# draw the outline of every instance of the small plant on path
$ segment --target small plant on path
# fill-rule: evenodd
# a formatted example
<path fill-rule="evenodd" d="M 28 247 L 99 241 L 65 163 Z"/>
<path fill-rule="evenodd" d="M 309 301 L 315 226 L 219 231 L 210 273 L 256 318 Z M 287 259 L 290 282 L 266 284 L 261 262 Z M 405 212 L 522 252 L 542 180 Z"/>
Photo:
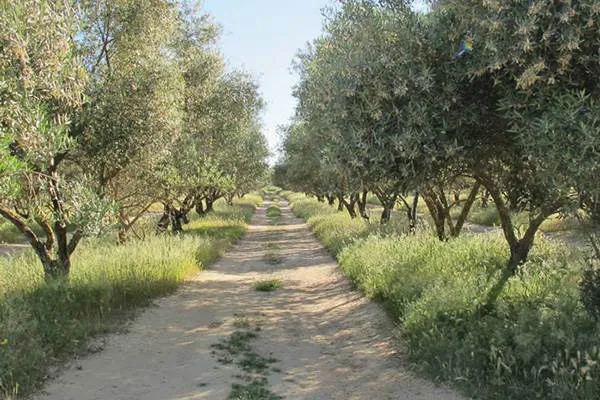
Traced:
<path fill-rule="evenodd" d="M 274 291 L 283 287 L 283 282 L 278 279 L 271 279 L 269 280 L 259 281 L 255 286 L 255 290 L 257 291 L 266 292 L 270 292 Z"/>
<path fill-rule="evenodd" d="M 277 219 L 281 217 L 281 211 L 279 206 L 274 204 L 268 207 L 266 214 L 268 218 Z"/>
<path fill-rule="evenodd" d="M 272 357 L 264 357 L 258 354 L 252 347 L 251 342 L 257 338 L 261 328 L 257 321 L 247 317 L 239 317 L 234 323 L 236 330 L 230 336 L 211 346 L 213 348 L 212 355 L 222 364 L 234 364 L 242 370 L 244 374 L 239 374 L 234 377 L 240 379 L 244 383 L 232 383 L 232 390 L 228 396 L 228 400 L 279 400 L 284 399 L 270 391 L 267 377 L 272 370 L 271 365 L 279 361 Z"/>

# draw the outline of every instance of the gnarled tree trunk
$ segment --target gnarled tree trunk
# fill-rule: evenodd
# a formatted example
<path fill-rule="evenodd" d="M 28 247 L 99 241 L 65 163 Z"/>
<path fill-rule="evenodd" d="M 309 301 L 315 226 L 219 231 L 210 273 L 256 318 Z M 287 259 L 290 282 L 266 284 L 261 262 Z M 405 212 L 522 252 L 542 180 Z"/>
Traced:
<path fill-rule="evenodd" d="M 357 196 L 357 203 L 359 212 L 361 217 L 366 220 L 368 221 L 370 217 L 369 216 L 367 209 L 367 203 L 368 191 L 364 190 L 362 193 Z"/>
<path fill-rule="evenodd" d="M 479 177 L 480 181 L 486 188 L 495 204 L 500 217 L 501 225 L 505 238 L 509 244 L 510 256 L 504 268 L 498 281 L 487 294 L 485 303 L 480 311 L 487 313 L 494 308 L 499 296 L 510 279 L 518 273 L 520 267 L 527 259 L 530 251 L 534 243 L 535 235 L 543 221 L 556 212 L 557 212 L 560 206 L 560 200 L 541 208 L 538 214 L 530 220 L 525 234 L 519 239 L 517 235 L 512 220 L 510 211 L 500 191 L 494 184 L 492 180 L 484 177 Z"/>
<path fill-rule="evenodd" d="M 46 280 L 51 280 L 59 278 L 65 278 L 69 276 L 71 265 L 71 257 L 73 253 L 83 236 L 82 230 L 76 230 L 69 240 L 65 222 L 58 220 L 52 225 L 46 221 L 39 220 L 38 223 L 46 233 L 46 241 L 41 240 L 29 226 L 24 217 L 4 206 L 0 206 L 0 215 L 6 219 L 16 227 L 26 238 L 41 262 Z"/>
<path fill-rule="evenodd" d="M 417 209 L 420 195 L 419 192 L 415 192 L 414 198 L 411 206 L 403 196 L 399 196 L 406 208 L 407 216 L 409 223 L 409 232 L 412 234 L 416 234 L 417 216 Z"/>
<path fill-rule="evenodd" d="M 437 200 L 437 197 L 433 191 L 427 189 L 422 191 L 422 196 L 427 206 L 430 215 L 433 220 L 436 234 L 441 242 L 447 240 L 445 229 L 445 225 L 446 217 L 445 213 L 443 209 L 443 205 Z"/>
<path fill-rule="evenodd" d="M 343 195 L 339 195 L 337 196 L 338 200 L 338 206 L 337 211 L 340 212 L 344 210 L 344 199 Z"/>
<path fill-rule="evenodd" d="M 336 196 L 332 194 L 329 194 L 325 197 L 327 197 L 328 204 L 331 206 L 333 206 L 335 202 Z"/>
<path fill-rule="evenodd" d="M 357 218 L 356 205 L 358 199 L 358 195 L 357 193 L 353 193 L 350 197 L 350 201 L 348 201 L 342 196 L 341 195 L 340 200 L 346 209 L 352 219 Z"/>
<path fill-rule="evenodd" d="M 383 209 L 380 219 L 380 224 L 386 224 L 390 221 L 392 212 L 398 197 L 398 192 L 394 191 L 390 193 L 385 192 L 381 189 L 378 188 L 374 190 L 374 194 L 375 194 L 382 205 Z"/>
<path fill-rule="evenodd" d="M 450 237 L 458 237 L 460 234 L 465 221 L 477 197 L 481 184 L 477 182 L 472 187 L 468 198 L 464 203 L 460 213 L 456 221 L 452 220 L 451 210 L 457 203 L 449 204 L 442 185 L 427 187 L 423 192 L 423 196 L 431 216 L 434 221 L 437 236 L 442 241 L 447 240 L 448 236 L 445 230 L 446 224 L 449 230 Z"/>

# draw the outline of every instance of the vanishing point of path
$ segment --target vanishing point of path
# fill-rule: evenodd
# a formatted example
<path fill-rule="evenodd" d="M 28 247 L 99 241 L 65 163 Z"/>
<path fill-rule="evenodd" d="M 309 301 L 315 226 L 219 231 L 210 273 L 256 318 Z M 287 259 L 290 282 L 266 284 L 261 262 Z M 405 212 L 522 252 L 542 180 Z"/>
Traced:
<path fill-rule="evenodd" d="M 246 236 L 237 246 L 207 271 L 200 273 L 171 296 L 158 300 L 156 307 L 147 308 L 129 327 L 128 333 L 110 335 L 103 351 L 72 363 L 57 379 L 49 383 L 35 398 L 49 400 L 128 400 L 145 399 L 158 400 L 227 399 L 232 390 L 232 384 L 245 384 L 256 371 L 244 372 L 239 354 L 224 355 L 222 350 L 228 348 L 240 327 L 253 331 L 244 351 L 252 356 L 249 361 L 268 364 L 268 372 L 260 372 L 269 381 L 261 380 L 270 392 L 285 399 L 460 400 L 460 396 L 445 388 L 439 388 L 407 371 L 392 337 L 393 325 L 380 307 L 351 289 L 332 258 L 303 223 L 292 215 L 288 207 L 282 207 L 282 217 L 274 223 L 265 216 L 265 206 L 257 210 Z M 255 283 L 266 279 L 280 279 L 284 286 L 273 292 L 257 292 Z"/>

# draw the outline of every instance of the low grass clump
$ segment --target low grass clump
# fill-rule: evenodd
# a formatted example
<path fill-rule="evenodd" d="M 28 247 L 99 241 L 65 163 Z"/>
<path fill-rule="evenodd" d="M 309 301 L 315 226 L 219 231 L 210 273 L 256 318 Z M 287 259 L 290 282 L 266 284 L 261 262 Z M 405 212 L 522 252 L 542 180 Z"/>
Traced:
<path fill-rule="evenodd" d="M 574 217 L 568 216 L 563 216 L 556 214 L 544 221 L 540 227 L 541 230 L 545 232 L 553 232 L 576 231 L 584 231 L 591 228 L 583 221 L 581 221 Z"/>
<path fill-rule="evenodd" d="M 255 192 L 248 194 L 244 195 L 243 197 L 234 199 L 233 203 L 234 205 L 244 207 L 246 210 L 246 215 L 249 210 L 253 214 L 255 207 L 260 207 L 263 203 L 263 197 L 259 194 Z"/>
<path fill-rule="evenodd" d="M 227 250 L 245 232 L 245 222 L 251 213 L 250 207 L 243 204 L 231 206 L 220 203 L 215 206 L 215 212 L 193 221 L 190 225 L 192 233 L 180 236 L 155 236 L 142 241 L 132 241 L 120 246 L 115 245 L 113 240 L 88 240 L 83 242 L 74 254 L 72 271 L 68 281 L 45 283 L 40 263 L 30 251 L 12 258 L 0 258 L 0 396 L 28 394 L 43 379 L 50 364 L 87 350 L 87 342 L 92 336 L 110 331 L 117 327 L 122 317 L 127 316 L 137 307 L 147 305 L 154 298 L 171 293 L 188 277 L 204 268 Z"/>
<path fill-rule="evenodd" d="M 468 234 L 442 243 L 425 229 L 414 235 L 383 234 L 379 231 L 361 230 L 356 221 L 327 211 L 309 217 L 308 222 L 327 246 L 336 252 L 342 269 L 352 282 L 369 296 L 382 302 L 392 317 L 400 323 L 400 332 L 414 364 L 431 377 L 458 385 L 474 398 L 493 399 L 600 399 L 600 323 L 587 312 L 580 298 L 579 285 L 583 263 L 574 252 L 554 242 L 538 239 L 528 262 L 521 267 L 521 273 L 511 280 L 500 297 L 493 313 L 483 316 L 478 311 L 492 285 L 497 281 L 500 269 L 508 258 L 507 246 L 500 232 L 491 234 Z M 303 210 L 320 210 L 319 203 L 301 206 Z"/>
<path fill-rule="evenodd" d="M 500 226 L 500 218 L 496 208 L 492 206 L 483 208 L 477 206 L 473 206 L 469 213 L 467 217 L 467 221 L 475 224 L 487 226 Z M 455 212 L 459 214 L 461 210 L 460 208 L 456 208 Z M 516 223 L 520 222 L 515 220 L 515 224 Z"/>
<path fill-rule="evenodd" d="M 281 371 L 273 365 L 279 361 L 272 357 L 263 357 L 254 350 L 252 342 L 258 338 L 261 327 L 260 321 L 255 318 L 239 317 L 234 323 L 235 331 L 228 337 L 212 345 L 211 355 L 220 363 L 226 365 L 235 365 L 242 373 L 235 376 L 241 383 L 233 383 L 231 392 L 228 397 L 229 400 L 279 400 L 283 398 L 270 391 L 268 379 L 270 372 Z"/>
<path fill-rule="evenodd" d="M 214 212 L 208 214 L 202 217 L 193 216 L 189 224 L 185 225 L 185 235 L 190 236 L 203 235 L 218 239 L 224 239 L 236 241 L 242 238 L 246 230 L 246 224 L 250 219 L 254 209 L 254 205 L 239 205 L 229 206 L 220 201 L 215 204 Z"/>
<path fill-rule="evenodd" d="M 266 212 L 267 217 L 269 218 L 276 219 L 281 217 L 281 210 L 279 206 L 275 204 L 273 204 L 269 206 Z"/>
<path fill-rule="evenodd" d="M 7 243 L 11 244 L 18 243 L 27 243 L 22 233 L 11 223 L 1 218 L 0 223 L 0 243 Z M 31 224 L 32 230 L 38 235 L 44 235 L 44 231 L 36 224 Z"/>
<path fill-rule="evenodd" d="M 283 283 L 281 280 L 277 279 L 268 279 L 270 280 L 265 280 L 257 282 L 255 285 L 255 289 L 256 291 L 265 292 L 270 292 L 283 288 Z"/>

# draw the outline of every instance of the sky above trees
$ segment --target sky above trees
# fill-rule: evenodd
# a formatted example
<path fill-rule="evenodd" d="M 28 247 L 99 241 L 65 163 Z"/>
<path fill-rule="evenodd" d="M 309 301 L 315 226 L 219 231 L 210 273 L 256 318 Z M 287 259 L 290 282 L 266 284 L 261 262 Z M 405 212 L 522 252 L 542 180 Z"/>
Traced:
<path fill-rule="evenodd" d="M 286 122 L 293 113 L 295 102 L 291 92 L 297 80 L 297 76 L 291 72 L 291 63 L 297 51 L 321 32 L 322 17 L 321 10 L 324 6 L 330 4 L 330 0 L 283 1 L 277 0 L 205 0 L 204 9 L 214 17 L 215 21 L 223 25 L 223 34 L 219 44 L 224 53 L 230 68 L 241 67 L 258 77 L 267 105 L 264 116 L 265 132 L 272 150 L 276 149 L 278 141 L 276 130 L 277 126 Z"/>
<path fill-rule="evenodd" d="M 320 34 L 323 19 L 321 10 L 338 2 L 334 0 L 305 0 L 301 1 L 261 0 L 205 0 L 204 9 L 213 16 L 215 21 L 223 26 L 223 35 L 219 44 L 224 53 L 230 68 L 243 67 L 259 79 L 262 91 L 267 104 L 264 116 L 265 134 L 273 151 L 278 148 L 277 126 L 288 122 L 294 111 L 295 101 L 292 95 L 292 89 L 299 79 L 291 69 L 291 63 L 298 50 L 304 48 L 306 44 Z M 418 1 L 415 7 L 422 8 Z"/>

